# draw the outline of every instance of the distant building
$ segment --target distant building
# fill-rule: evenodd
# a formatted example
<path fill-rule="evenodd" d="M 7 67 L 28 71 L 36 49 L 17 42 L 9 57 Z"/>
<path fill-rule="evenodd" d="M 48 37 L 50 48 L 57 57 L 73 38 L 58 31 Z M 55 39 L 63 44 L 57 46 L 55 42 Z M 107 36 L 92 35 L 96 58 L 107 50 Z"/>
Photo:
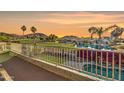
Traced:
<path fill-rule="evenodd" d="M 60 43 L 71 44 L 73 44 L 79 41 L 81 38 L 74 36 L 65 36 L 61 38 L 57 41 Z"/>

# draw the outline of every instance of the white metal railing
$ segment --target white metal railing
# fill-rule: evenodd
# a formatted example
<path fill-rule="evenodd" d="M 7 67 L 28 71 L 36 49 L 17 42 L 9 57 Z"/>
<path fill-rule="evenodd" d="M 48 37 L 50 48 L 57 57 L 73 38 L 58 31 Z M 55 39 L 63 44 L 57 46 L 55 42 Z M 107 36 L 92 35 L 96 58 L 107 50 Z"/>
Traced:
<path fill-rule="evenodd" d="M 12 43 L 10 46 L 11 50 L 14 51 L 21 53 L 22 51 L 22 44 L 20 44 Z"/>
<path fill-rule="evenodd" d="M 9 49 L 7 44 L 3 42 L 0 42 L 0 53 L 2 53 L 8 51 Z"/>
<path fill-rule="evenodd" d="M 15 44 L 11 44 L 11 50 L 14 51 L 18 52 L 30 57 L 34 57 L 45 61 L 50 62 L 54 64 L 64 66 L 71 69 L 74 69 L 81 72 L 86 73 L 105 80 L 124 80 L 124 53 L 123 53 L 116 51 L 112 51 L 98 50 L 86 49 L 68 48 L 49 47 L 39 45 L 21 44 L 17 44 L 13 43 Z"/>

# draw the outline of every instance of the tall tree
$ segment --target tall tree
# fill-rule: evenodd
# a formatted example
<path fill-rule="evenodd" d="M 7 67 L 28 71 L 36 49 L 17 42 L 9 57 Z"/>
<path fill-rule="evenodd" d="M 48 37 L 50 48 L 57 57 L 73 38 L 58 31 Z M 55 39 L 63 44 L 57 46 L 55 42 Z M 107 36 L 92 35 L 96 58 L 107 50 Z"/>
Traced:
<path fill-rule="evenodd" d="M 112 39 L 116 39 L 115 40 L 119 38 L 120 36 L 120 39 L 123 32 L 124 32 L 124 28 L 118 27 L 112 31 L 111 34 Z"/>
<path fill-rule="evenodd" d="M 58 38 L 59 37 L 54 34 L 50 34 L 48 37 L 48 41 L 50 41 L 55 42 Z"/>
<path fill-rule="evenodd" d="M 91 38 L 92 40 L 94 33 L 95 35 L 98 29 L 95 27 L 90 27 L 88 30 L 90 34 L 91 32 Z"/>
<path fill-rule="evenodd" d="M 21 28 L 21 30 L 23 31 L 23 35 L 24 37 L 24 33 L 26 30 L 26 26 L 24 24 Z"/>
<path fill-rule="evenodd" d="M 88 30 L 90 34 L 91 32 L 91 39 L 92 39 L 94 34 L 97 34 L 100 40 L 102 37 L 103 33 L 105 33 L 105 32 L 113 29 L 114 27 L 114 29 L 118 27 L 117 25 L 113 25 L 104 29 L 102 28 L 104 27 L 90 27 Z"/>
<path fill-rule="evenodd" d="M 102 27 L 98 28 L 98 29 L 96 33 L 98 36 L 100 40 L 102 37 L 102 35 L 105 31 L 104 32 L 103 27 Z"/>
<path fill-rule="evenodd" d="M 31 31 L 35 34 L 37 30 L 36 27 L 32 26 L 31 29 Z"/>
<path fill-rule="evenodd" d="M 36 38 L 35 34 L 37 30 L 36 27 L 32 26 L 31 29 L 31 30 L 34 35 L 33 42 L 35 45 L 35 36 Z"/>

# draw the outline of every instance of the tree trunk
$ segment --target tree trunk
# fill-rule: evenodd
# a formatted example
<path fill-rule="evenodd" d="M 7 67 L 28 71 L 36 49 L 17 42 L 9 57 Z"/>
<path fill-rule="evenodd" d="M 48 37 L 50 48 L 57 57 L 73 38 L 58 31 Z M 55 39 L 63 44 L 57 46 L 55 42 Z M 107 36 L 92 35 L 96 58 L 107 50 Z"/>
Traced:
<path fill-rule="evenodd" d="M 102 37 L 100 33 L 99 35 L 99 39 L 103 38 Z"/>
<path fill-rule="evenodd" d="M 23 32 L 23 40 L 24 38 L 24 30 Z"/>
<path fill-rule="evenodd" d="M 36 42 L 35 41 L 35 32 L 34 35 L 33 40 L 34 46 Z"/>
<path fill-rule="evenodd" d="M 91 35 L 91 39 L 93 39 L 93 32 Z"/>

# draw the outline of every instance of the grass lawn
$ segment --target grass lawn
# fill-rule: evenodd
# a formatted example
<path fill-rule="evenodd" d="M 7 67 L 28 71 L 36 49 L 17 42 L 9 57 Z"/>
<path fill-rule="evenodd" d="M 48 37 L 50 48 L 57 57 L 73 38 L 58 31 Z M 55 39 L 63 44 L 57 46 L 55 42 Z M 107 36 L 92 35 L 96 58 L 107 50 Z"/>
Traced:
<path fill-rule="evenodd" d="M 14 56 L 10 55 L 9 56 L 9 52 L 4 53 L 0 54 L 0 63 L 4 62 L 8 60 Z"/>
<path fill-rule="evenodd" d="M 49 47 L 57 47 L 60 48 L 58 47 L 63 48 L 74 48 L 74 45 L 72 44 L 66 44 L 55 42 L 40 42 L 42 43 L 37 43 L 37 45 L 39 45 Z"/>
<path fill-rule="evenodd" d="M 60 48 L 58 47 L 62 48 L 60 47 L 67 48 L 74 48 L 74 45 L 72 44 L 67 44 L 55 42 L 44 42 L 38 39 L 35 40 L 39 43 L 36 44 L 39 45 L 47 47 L 57 47 Z M 22 43 L 29 44 L 33 44 L 33 39 L 17 39 L 16 41 L 17 43 L 21 43 L 24 44 Z"/>
<path fill-rule="evenodd" d="M 16 42 L 23 43 L 33 43 L 33 39 L 17 39 Z"/>

